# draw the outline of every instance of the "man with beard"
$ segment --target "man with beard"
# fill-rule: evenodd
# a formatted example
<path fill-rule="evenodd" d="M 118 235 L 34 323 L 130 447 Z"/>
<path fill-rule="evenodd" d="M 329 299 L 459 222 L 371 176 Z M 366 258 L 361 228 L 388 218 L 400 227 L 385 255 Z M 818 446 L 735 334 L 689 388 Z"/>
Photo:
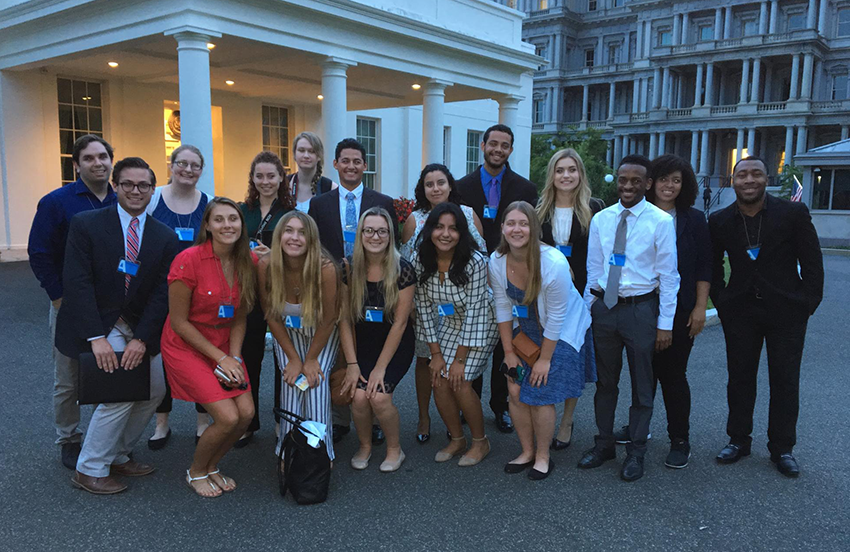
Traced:
<path fill-rule="evenodd" d="M 501 233 L 501 222 L 504 209 L 514 201 L 523 200 L 535 207 L 538 199 L 536 185 L 511 170 L 508 159 L 513 150 L 514 134 L 507 125 L 497 124 L 486 130 L 480 147 L 484 155 L 484 163 L 476 170 L 457 181 L 457 187 L 461 194 L 464 204 L 471 206 L 481 221 L 488 254 L 492 253 L 499 244 Z M 500 342 L 494 350 L 491 374 L 491 391 L 490 406 L 496 418 L 497 429 L 505 434 L 513 431 L 513 426 L 508 411 L 508 393 L 506 377 L 499 372 L 505 354 Z M 473 387 L 480 397 L 482 388 L 482 377 L 473 382 Z"/>
<path fill-rule="evenodd" d="M 798 477 L 800 469 L 792 454 L 796 439 L 796 425 L 799 408 L 799 376 L 807 322 L 822 300 L 824 277 L 823 262 L 817 234 L 805 205 L 765 194 L 768 177 L 766 165 L 760 158 L 749 157 L 738 162 L 733 170 L 733 186 L 737 201 L 709 218 L 714 264 L 710 296 L 718 311 L 726 339 L 728 377 L 727 394 L 729 409 L 727 430 L 731 442 L 716 456 L 719 463 L 728 464 L 750 455 L 759 361 L 763 344 L 766 342 L 770 388 L 768 447 L 771 457 L 779 472 L 788 477 Z M 728 283 L 724 279 L 724 254 L 728 255 L 731 271 Z"/>
<path fill-rule="evenodd" d="M 56 317 L 62 302 L 63 294 L 62 275 L 67 237 L 71 218 L 78 213 L 116 204 L 116 194 L 108 183 L 112 172 L 113 148 L 102 138 L 90 133 L 77 139 L 73 146 L 72 159 L 74 167 L 79 176 L 76 181 L 50 192 L 39 201 L 29 237 L 28 252 L 31 268 L 51 301 L 49 321 L 52 344 L 54 339 Z M 81 445 L 82 435 L 78 428 L 81 410 L 77 404 L 77 374 L 57 355 L 54 347 L 54 423 L 58 437 L 55 443 L 61 446 L 61 457 L 63 465 L 69 469 L 75 469 Z"/>

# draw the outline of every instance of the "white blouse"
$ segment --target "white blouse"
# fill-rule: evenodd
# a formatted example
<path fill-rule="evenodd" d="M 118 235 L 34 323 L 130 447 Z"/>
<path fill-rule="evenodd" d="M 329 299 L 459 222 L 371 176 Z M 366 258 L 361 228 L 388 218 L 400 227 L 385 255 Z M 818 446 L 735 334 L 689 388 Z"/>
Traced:
<path fill-rule="evenodd" d="M 566 245 L 570 243 L 570 239 L 573 220 L 573 207 L 563 207 L 565 208 L 555 207 L 552 224 L 553 236 L 556 244 Z"/>

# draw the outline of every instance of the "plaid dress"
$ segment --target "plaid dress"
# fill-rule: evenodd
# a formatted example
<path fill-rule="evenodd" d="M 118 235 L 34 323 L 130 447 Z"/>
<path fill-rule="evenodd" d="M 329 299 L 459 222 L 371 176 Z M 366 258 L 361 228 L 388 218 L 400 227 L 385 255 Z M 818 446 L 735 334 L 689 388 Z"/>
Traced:
<path fill-rule="evenodd" d="M 481 375 L 490 362 L 490 356 L 499 338 L 494 310 L 492 292 L 488 285 L 487 261 L 484 256 L 476 251 L 465 269 L 470 281 L 463 287 L 456 286 L 444 273 L 444 281 L 440 282 L 440 273 L 435 273 L 423 284 L 418 285 L 415 294 L 415 300 L 417 320 L 416 333 L 417 340 L 429 343 L 438 342 L 448 370 L 454 360 L 458 346 L 468 346 L 469 350 L 465 366 L 465 380 L 470 381 Z M 454 315 L 439 316 L 439 306 L 453 305 Z M 418 281 L 424 269 L 417 256 L 414 263 Z"/>

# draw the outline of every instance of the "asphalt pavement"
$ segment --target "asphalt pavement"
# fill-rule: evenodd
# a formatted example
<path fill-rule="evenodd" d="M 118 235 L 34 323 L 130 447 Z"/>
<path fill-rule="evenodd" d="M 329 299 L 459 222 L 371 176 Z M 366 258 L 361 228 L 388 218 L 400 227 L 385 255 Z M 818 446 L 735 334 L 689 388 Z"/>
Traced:
<path fill-rule="evenodd" d="M 553 454 L 556 469 L 546 481 L 532 482 L 523 475 L 505 475 L 502 466 L 520 451 L 515 435 L 498 434 L 489 412 L 487 430 L 493 449 L 489 457 L 475 468 L 460 468 L 454 463 L 436 464 L 432 458 L 445 441 L 445 429 L 432 402 L 432 441 L 423 446 L 415 442 L 417 415 L 412 371 L 396 390 L 406 461 L 399 473 L 383 474 L 378 471 L 384 447 L 376 448 L 369 470 L 355 473 L 347 463 L 358 447 L 353 432 L 338 445 L 328 502 L 304 507 L 278 495 L 274 454 L 271 358 L 265 360 L 261 390 L 262 428 L 248 447 L 230 452 L 220 466 L 240 484 L 238 490 L 213 500 L 198 498 L 183 481 L 193 451 L 195 414 L 192 405 L 175 401 L 172 439 L 165 449 L 153 453 L 145 445 L 152 423 L 134 452 L 137 459 L 157 465 L 157 472 L 147 477 L 127 479 L 130 490 L 115 496 L 94 496 L 70 486 L 72 472 L 61 466 L 52 423 L 52 362 L 47 323 L 48 302 L 26 263 L 0 263 L 0 356 L 5 376 L 0 393 L 0 436 L 0 551 L 68 550 L 418 550 L 850 550 L 850 488 L 848 387 L 850 257 L 826 257 L 826 298 L 810 322 L 802 369 L 797 455 L 803 474 L 794 481 L 781 476 L 770 461 L 766 445 L 768 391 L 765 358 L 761 367 L 752 456 L 728 467 L 715 464 L 714 456 L 726 443 L 726 361 L 721 326 L 708 327 L 696 342 L 689 368 L 693 399 L 690 466 L 678 471 L 662 466 L 668 448 L 664 407 L 658 396 L 643 479 L 627 484 L 617 476 L 625 451 L 618 449 L 618 460 L 591 471 L 577 470 L 575 464 L 594 439 L 592 386 L 588 386 L 577 407 L 572 447 Z M 624 369 L 617 420 L 626 424 L 630 390 Z M 83 428 L 88 422 L 92 407 L 83 407 Z"/>

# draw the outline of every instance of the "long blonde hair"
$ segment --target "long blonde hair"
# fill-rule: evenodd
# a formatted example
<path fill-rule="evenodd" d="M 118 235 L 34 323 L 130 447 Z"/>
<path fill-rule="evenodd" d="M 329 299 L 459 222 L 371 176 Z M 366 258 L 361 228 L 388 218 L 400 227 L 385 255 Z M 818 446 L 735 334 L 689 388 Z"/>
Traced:
<path fill-rule="evenodd" d="M 573 191 L 573 209 L 582 229 L 582 234 L 587 234 L 593 213 L 590 207 L 590 200 L 592 195 L 583 161 L 578 153 L 573 148 L 566 148 L 555 152 L 548 163 L 547 170 L 546 182 L 536 209 L 541 224 L 552 220 L 554 212 L 557 190 L 555 186 L 555 172 L 557 163 L 566 158 L 572 158 L 576 163 L 579 175 L 579 183 Z"/>
<path fill-rule="evenodd" d="M 231 255 L 234 260 L 235 273 L 240 287 L 241 306 L 249 310 L 253 307 L 257 296 L 256 271 L 249 244 L 244 216 L 238 205 L 231 199 L 224 197 L 214 197 L 208 203 L 203 214 L 201 225 L 194 246 L 202 245 L 212 238 L 207 228 L 212 211 L 216 206 L 223 205 L 233 208 L 239 215 L 241 223 L 241 231 L 239 239 L 234 244 Z"/>
<path fill-rule="evenodd" d="M 527 202 L 520 200 L 513 202 L 505 209 L 502 220 L 503 225 L 508 214 L 515 210 L 519 211 L 528 217 L 530 234 L 527 246 L 526 263 L 528 278 L 522 304 L 529 306 L 536 300 L 541 291 L 542 285 L 541 262 L 541 223 L 533 207 Z M 510 251 L 510 247 L 502 232 L 499 244 L 496 249 L 497 253 L 505 257 Z"/>
<path fill-rule="evenodd" d="M 388 241 L 381 264 L 383 276 L 379 286 L 384 296 L 384 313 L 388 322 L 392 322 L 392 317 L 399 298 L 398 279 L 400 268 L 400 256 L 395 246 L 394 225 L 388 212 L 380 207 L 373 207 L 362 213 L 358 225 L 348 280 L 349 294 L 349 316 L 352 323 L 356 323 L 364 318 L 364 306 L 366 298 L 367 284 L 367 261 L 363 243 L 363 232 L 365 219 L 370 216 L 377 216 L 383 218 L 387 224 L 389 230 Z"/>
<path fill-rule="evenodd" d="M 284 254 L 281 247 L 281 238 L 288 223 L 293 219 L 298 219 L 303 223 L 307 248 L 306 256 L 301 273 L 301 319 L 304 327 L 316 327 L 323 319 L 322 268 L 333 261 L 327 252 L 322 248 L 317 227 L 313 219 L 307 214 L 294 210 L 285 214 L 278 223 L 273 234 L 270 259 L 266 275 L 266 290 L 268 294 L 268 303 L 266 307 L 266 318 L 283 317 L 287 294 L 284 272 Z"/>

